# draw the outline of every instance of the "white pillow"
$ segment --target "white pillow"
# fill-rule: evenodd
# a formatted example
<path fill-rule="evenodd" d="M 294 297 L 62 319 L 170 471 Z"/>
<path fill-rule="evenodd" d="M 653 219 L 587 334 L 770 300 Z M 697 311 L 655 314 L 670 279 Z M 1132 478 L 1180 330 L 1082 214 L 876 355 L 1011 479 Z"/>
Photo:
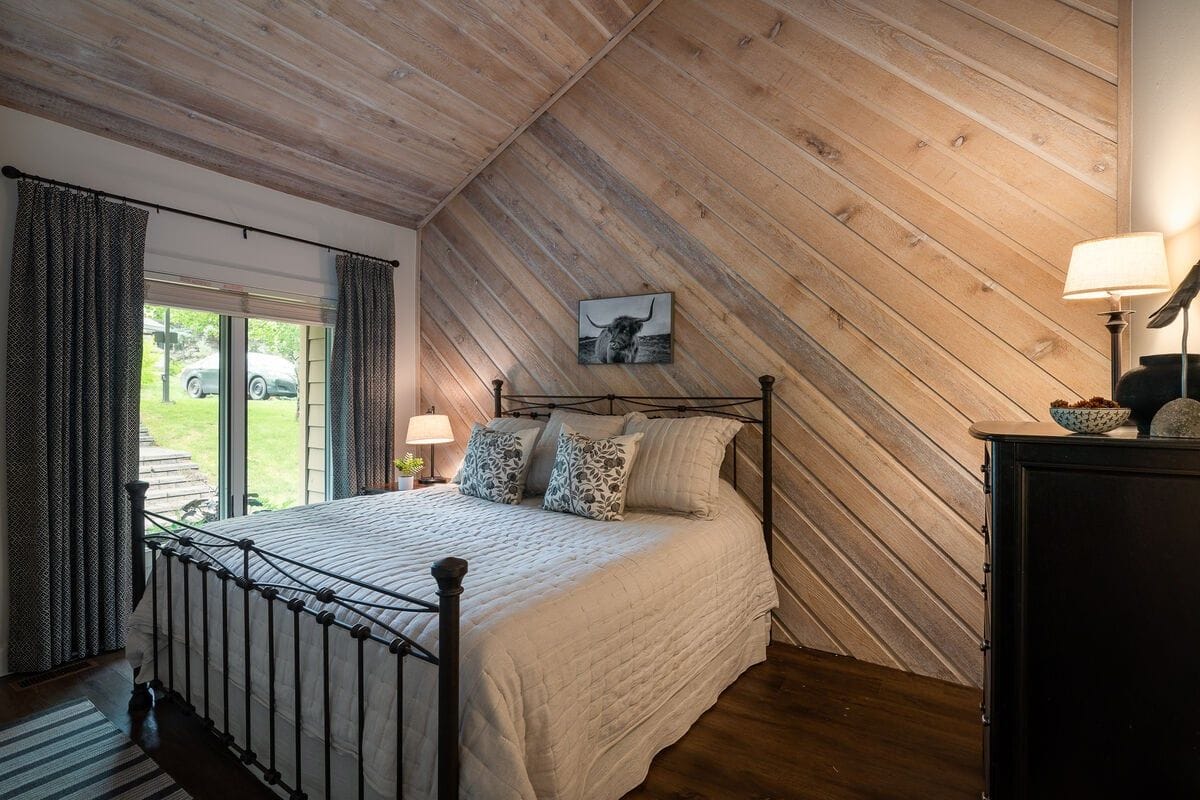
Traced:
<path fill-rule="evenodd" d="M 556 451 L 556 459 L 543 502 L 543 509 L 568 513 L 595 520 L 618 521 L 623 519 L 627 484 L 637 452 L 637 444 L 644 436 L 640 433 L 597 439 L 593 439 L 573 431 L 569 425 L 564 424 L 561 428 Z"/>
<path fill-rule="evenodd" d="M 628 508 L 675 511 L 706 519 L 716 518 L 720 510 L 718 497 L 721 465 L 724 459 L 726 448 L 743 425 L 740 421 L 714 416 L 650 419 L 638 411 L 629 416 L 624 428 L 626 435 L 640 432 L 646 434 L 638 447 L 638 460 L 630 477 L 626 500 Z"/>
<path fill-rule="evenodd" d="M 539 435 L 546 426 L 546 422 L 534 419 L 521 417 L 497 417 L 487 422 L 486 429 L 507 432 L 514 432 L 532 429 L 536 430 Z M 453 483 L 461 483 L 462 471 L 461 465 L 453 479 Z"/>
<path fill-rule="evenodd" d="M 535 428 L 540 432 L 545 429 L 547 424 L 545 420 L 541 420 L 524 417 L 497 417 L 489 421 L 486 426 L 488 429 L 509 432 L 513 432 Z"/>
<path fill-rule="evenodd" d="M 604 439 L 622 434 L 628 415 L 614 416 L 594 415 L 555 409 L 551 414 L 534 450 L 526 484 L 526 494 L 537 495 L 545 492 L 553 470 L 560 432 L 564 423 L 569 424 L 573 431 L 591 439 Z"/>

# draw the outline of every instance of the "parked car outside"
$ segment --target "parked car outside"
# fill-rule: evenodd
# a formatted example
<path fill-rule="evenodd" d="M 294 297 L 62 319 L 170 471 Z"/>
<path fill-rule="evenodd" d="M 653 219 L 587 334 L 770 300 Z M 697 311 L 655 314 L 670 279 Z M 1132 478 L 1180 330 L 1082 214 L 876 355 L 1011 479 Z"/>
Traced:
<path fill-rule="evenodd" d="M 253 400 L 264 400 L 274 396 L 293 398 L 298 395 L 298 379 L 295 365 L 280 356 L 252 352 L 247 354 L 247 396 Z M 184 367 L 180 375 L 180 382 L 190 397 L 199 399 L 211 394 L 219 394 L 220 372 L 220 355 L 214 352 L 202 359 Z"/>

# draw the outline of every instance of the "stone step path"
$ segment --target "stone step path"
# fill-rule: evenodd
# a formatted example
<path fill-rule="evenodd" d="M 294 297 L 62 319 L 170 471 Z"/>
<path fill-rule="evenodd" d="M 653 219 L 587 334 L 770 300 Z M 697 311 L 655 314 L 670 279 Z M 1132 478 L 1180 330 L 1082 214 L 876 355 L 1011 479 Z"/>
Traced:
<path fill-rule="evenodd" d="M 147 493 L 146 510 L 177 518 L 184 505 L 194 500 L 211 498 L 216 495 L 216 490 L 205 479 L 189 452 L 158 446 L 145 426 L 140 428 L 139 443 L 139 477 L 151 485 Z"/>

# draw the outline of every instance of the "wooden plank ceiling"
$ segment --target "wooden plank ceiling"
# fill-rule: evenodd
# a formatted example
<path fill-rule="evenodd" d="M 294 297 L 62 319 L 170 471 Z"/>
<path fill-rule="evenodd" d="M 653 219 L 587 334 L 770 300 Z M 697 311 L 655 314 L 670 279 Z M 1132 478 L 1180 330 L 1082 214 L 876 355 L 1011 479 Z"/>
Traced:
<path fill-rule="evenodd" d="M 451 414 L 461 448 L 471 423 L 490 416 L 490 380 L 503 376 L 515 392 L 753 394 L 759 373 L 778 375 L 775 564 L 782 595 L 776 634 L 789 641 L 969 684 L 981 682 L 981 448 L 966 431 L 977 420 L 1044 418 L 1051 399 L 1103 393 L 1107 381 L 1106 334 L 1091 304 L 1061 301 L 1064 270 L 1074 241 L 1115 231 L 1117 185 L 1116 0 L 666 0 L 422 230 L 422 388 L 424 400 Z M 575 304 L 581 297 L 671 289 L 678 302 L 673 366 L 577 366 Z M 739 477 L 755 498 L 756 446 L 740 447 Z"/>
<path fill-rule="evenodd" d="M 0 0 L 0 103 L 279 190 L 394 223 L 415 226 L 644 8 L 649 0 L 48 0 Z"/>

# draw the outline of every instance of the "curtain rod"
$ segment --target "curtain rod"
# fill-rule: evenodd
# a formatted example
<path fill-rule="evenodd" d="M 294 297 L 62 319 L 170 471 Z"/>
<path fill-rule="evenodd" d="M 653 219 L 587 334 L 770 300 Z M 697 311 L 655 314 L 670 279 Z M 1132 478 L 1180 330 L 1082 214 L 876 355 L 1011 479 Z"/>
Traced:
<path fill-rule="evenodd" d="M 399 266 L 399 260 L 386 259 L 290 235 L 161 204 L 113 194 L 101 190 L 77 185 L 26 173 L 11 165 L 5 165 L 0 171 L 6 179 L 26 179 L 91 194 L 97 197 L 106 198 L 205 221 L 240 229 L 246 239 L 251 232 L 321 248 L 336 252 L 386 263 L 395 268 Z"/>

